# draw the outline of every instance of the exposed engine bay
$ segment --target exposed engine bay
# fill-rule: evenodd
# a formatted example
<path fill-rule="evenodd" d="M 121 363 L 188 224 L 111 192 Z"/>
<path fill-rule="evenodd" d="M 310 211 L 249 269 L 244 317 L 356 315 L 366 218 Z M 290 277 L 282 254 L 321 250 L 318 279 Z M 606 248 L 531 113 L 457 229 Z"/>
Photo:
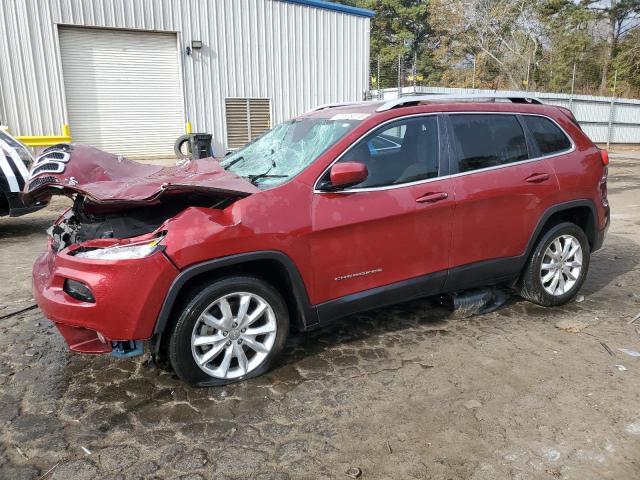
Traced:
<path fill-rule="evenodd" d="M 98 205 L 88 203 L 85 197 L 76 194 L 73 207 L 61 222 L 51 227 L 48 232 L 52 238 L 52 248 L 58 252 L 69 246 L 96 239 L 122 239 L 134 237 L 150 233 L 156 230 L 167 220 L 174 217 L 189 207 L 198 207 L 224 209 L 238 198 L 218 196 L 191 192 L 178 194 L 164 196 L 155 204 L 130 208 L 102 208 Z"/>

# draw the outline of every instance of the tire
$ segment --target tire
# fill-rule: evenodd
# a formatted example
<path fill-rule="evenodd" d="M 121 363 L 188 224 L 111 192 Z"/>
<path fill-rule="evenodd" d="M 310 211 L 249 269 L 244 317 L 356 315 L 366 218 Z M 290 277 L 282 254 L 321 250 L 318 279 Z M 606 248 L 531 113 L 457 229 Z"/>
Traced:
<path fill-rule="evenodd" d="M 174 145 L 174 153 L 178 159 L 190 159 L 191 155 L 190 146 L 191 146 L 190 141 L 192 134 L 184 134 L 177 139 Z M 186 154 L 182 152 L 182 147 L 185 142 L 187 146 L 186 150 L 188 150 Z"/>
<path fill-rule="evenodd" d="M 539 305 L 548 307 L 563 305 L 573 299 L 582 286 L 588 271 L 590 259 L 590 248 L 588 240 L 583 230 L 573 223 L 565 222 L 554 226 L 539 239 L 526 265 L 517 287 L 518 292 L 523 298 Z M 563 260 L 563 249 L 570 241 L 569 254 L 578 243 L 579 249 L 575 254 Z M 559 245 L 561 247 L 558 258 L 554 256 Z M 578 272 L 577 263 L 581 264 Z M 556 277 L 558 278 L 555 288 Z"/>
<path fill-rule="evenodd" d="M 171 332 L 168 344 L 168 358 L 175 372 L 184 381 L 194 386 L 220 386 L 258 376 L 269 370 L 283 349 L 289 332 L 289 316 L 285 301 L 275 288 L 263 280 L 249 276 L 235 276 L 222 279 L 193 291 L 179 313 L 179 317 Z M 246 304 L 245 315 L 239 316 L 242 304 Z"/>

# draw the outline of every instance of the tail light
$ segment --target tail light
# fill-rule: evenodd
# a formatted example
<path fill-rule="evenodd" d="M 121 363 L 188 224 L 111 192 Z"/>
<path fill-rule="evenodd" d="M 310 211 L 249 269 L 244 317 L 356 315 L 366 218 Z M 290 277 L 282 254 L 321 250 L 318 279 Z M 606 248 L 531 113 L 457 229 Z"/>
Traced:
<path fill-rule="evenodd" d="M 605 167 L 606 166 L 609 164 L 609 155 L 607 150 L 603 149 L 601 149 L 600 152 L 602 163 Z"/>

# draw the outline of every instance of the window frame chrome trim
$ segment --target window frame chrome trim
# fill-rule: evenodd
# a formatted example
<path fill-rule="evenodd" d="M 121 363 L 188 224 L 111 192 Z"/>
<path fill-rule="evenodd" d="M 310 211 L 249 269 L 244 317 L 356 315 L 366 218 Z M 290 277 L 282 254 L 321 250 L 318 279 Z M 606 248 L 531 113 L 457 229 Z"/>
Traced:
<path fill-rule="evenodd" d="M 412 186 L 479 173 L 491 171 L 518 165 L 522 165 L 572 153 L 577 149 L 574 140 L 559 123 L 549 116 L 543 114 L 516 112 L 467 111 L 453 112 L 427 112 L 395 117 L 372 127 L 368 130 L 355 141 L 323 170 L 314 183 L 313 194 L 346 194 L 364 192 L 381 191 Z M 320 181 L 335 163 L 336 163 L 361 141 L 367 136 L 379 128 L 396 121 L 418 117 L 437 115 L 453 115 L 456 114 L 476 114 L 524 116 L 535 116 L 544 118 L 553 122 L 563 133 L 570 140 L 571 148 L 567 150 L 524 160 L 485 168 L 441 176 L 412 182 L 382 186 L 378 187 L 348 188 L 330 191 L 326 190 L 322 190 L 318 188 Z"/>

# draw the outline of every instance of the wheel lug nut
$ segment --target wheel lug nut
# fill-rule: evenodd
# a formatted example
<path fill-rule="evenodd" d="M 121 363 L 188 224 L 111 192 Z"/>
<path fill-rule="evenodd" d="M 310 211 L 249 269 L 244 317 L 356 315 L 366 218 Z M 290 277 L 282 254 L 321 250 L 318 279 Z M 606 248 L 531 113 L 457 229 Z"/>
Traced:
<path fill-rule="evenodd" d="M 229 334 L 228 333 L 227 331 L 223 331 L 222 335 L 223 333 L 223 337 L 224 335 L 225 337 Z"/>
<path fill-rule="evenodd" d="M 246 332 L 246 328 L 242 328 L 244 329 L 241 329 L 241 333 L 245 333 Z"/>
<path fill-rule="evenodd" d="M 232 325 L 233 328 L 236 328 L 238 325 L 235 321 Z"/>
<path fill-rule="evenodd" d="M 238 344 L 242 344 L 243 340 L 242 339 L 238 339 L 237 342 Z"/>

